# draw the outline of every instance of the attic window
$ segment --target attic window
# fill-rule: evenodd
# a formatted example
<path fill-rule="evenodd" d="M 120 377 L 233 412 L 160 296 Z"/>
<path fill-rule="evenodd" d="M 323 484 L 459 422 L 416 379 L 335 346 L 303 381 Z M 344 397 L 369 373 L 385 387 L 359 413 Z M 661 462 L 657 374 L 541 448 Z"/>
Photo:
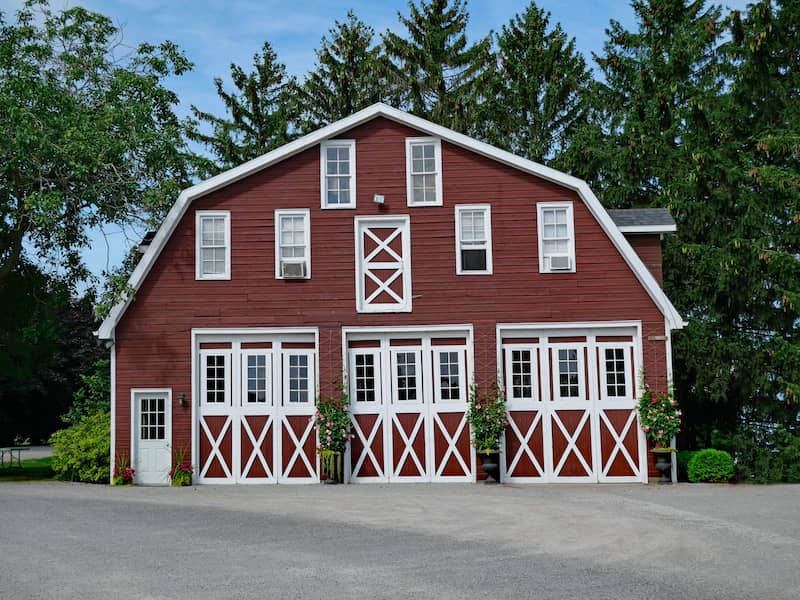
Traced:
<path fill-rule="evenodd" d="M 575 273 L 575 248 L 573 214 L 572 203 L 537 203 L 539 264 L 540 273 Z"/>
<path fill-rule="evenodd" d="M 230 211 L 197 211 L 196 216 L 196 280 L 223 280 L 231 278 L 230 267 Z"/>
<path fill-rule="evenodd" d="M 442 206 L 442 177 L 441 154 L 441 141 L 437 138 L 406 138 L 407 180 L 407 200 L 408 206 Z"/>
<path fill-rule="evenodd" d="M 334 140 L 321 143 L 321 208 L 356 208 L 355 172 L 355 140 Z"/>

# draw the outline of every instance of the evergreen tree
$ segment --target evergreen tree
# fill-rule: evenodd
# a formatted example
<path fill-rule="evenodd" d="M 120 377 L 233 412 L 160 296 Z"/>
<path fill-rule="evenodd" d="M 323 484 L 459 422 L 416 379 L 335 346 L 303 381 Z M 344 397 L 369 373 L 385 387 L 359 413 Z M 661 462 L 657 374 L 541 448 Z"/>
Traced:
<path fill-rule="evenodd" d="M 374 30 L 349 11 L 345 22 L 336 21 L 334 27 L 329 30 L 329 37 L 322 37 L 320 48 L 316 51 L 317 59 L 316 69 L 309 73 L 299 93 L 302 129 L 308 132 L 345 117 L 372 104 L 386 99 L 386 83 L 385 70 L 379 47 L 373 43 Z"/>
<path fill-rule="evenodd" d="M 585 92 L 591 80 L 591 74 L 582 55 L 576 50 L 574 38 L 569 40 L 559 23 L 550 29 L 550 14 L 532 2 L 524 12 L 515 16 L 496 38 L 498 67 L 492 80 L 487 100 L 481 111 L 476 133 L 491 143 L 517 154 L 539 162 L 546 162 L 558 155 L 567 146 L 577 124 L 585 121 Z"/>
<path fill-rule="evenodd" d="M 191 110 L 199 123 L 195 123 L 189 134 L 190 138 L 205 145 L 217 160 L 216 164 L 209 163 L 205 166 L 210 173 L 231 168 L 265 153 L 290 141 L 293 136 L 290 126 L 293 118 L 291 97 L 296 87 L 295 78 L 288 77 L 284 65 L 277 61 L 277 56 L 269 42 L 265 42 L 260 53 L 256 53 L 253 58 L 254 72 L 246 73 L 242 67 L 232 63 L 230 67 L 231 78 L 236 91 L 226 92 L 221 78 L 215 78 L 214 82 L 217 93 L 224 103 L 227 115 L 222 118 L 203 111 L 192 105 Z M 203 122 L 211 127 L 211 133 L 203 133 L 198 126 Z"/>
<path fill-rule="evenodd" d="M 398 18 L 408 32 L 407 39 L 388 30 L 383 37 L 386 54 L 391 61 L 392 84 L 397 86 L 403 105 L 414 114 L 462 132 L 467 130 L 477 104 L 482 100 L 487 80 L 487 71 L 491 61 L 491 37 L 487 36 L 473 45 L 468 45 L 465 31 L 468 21 L 467 0 L 420 0 L 419 6 L 409 1 L 410 17 L 405 17 L 398 13 Z"/>

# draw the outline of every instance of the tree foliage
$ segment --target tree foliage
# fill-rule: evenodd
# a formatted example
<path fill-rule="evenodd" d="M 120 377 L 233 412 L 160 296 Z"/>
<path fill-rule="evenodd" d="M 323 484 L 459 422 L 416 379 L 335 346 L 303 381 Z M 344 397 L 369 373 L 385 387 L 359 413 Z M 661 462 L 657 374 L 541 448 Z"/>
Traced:
<path fill-rule="evenodd" d="M 550 14 L 531 3 L 524 12 L 511 19 L 496 38 L 498 64 L 492 78 L 485 102 L 474 126 L 475 132 L 492 144 L 538 162 L 547 162 L 559 156 L 569 144 L 576 127 L 586 122 L 587 89 L 591 81 L 591 73 L 582 55 L 575 48 L 575 38 L 569 39 L 559 23 L 550 27 Z"/>
<path fill-rule="evenodd" d="M 292 139 L 293 135 L 290 129 L 294 104 L 293 100 L 296 83 L 294 78 L 287 76 L 285 65 L 277 61 L 277 56 L 269 42 L 265 42 L 260 52 L 253 56 L 253 71 L 248 73 L 241 66 L 230 64 L 230 76 L 236 91 L 226 92 L 222 78 L 215 78 L 214 83 L 218 95 L 225 107 L 227 116 L 219 117 L 192 106 L 192 111 L 198 122 L 189 131 L 190 138 L 204 144 L 216 159 L 215 163 L 209 162 L 206 169 L 212 173 L 234 167 L 284 144 Z M 198 125 L 204 123 L 211 127 L 211 133 L 204 133 Z"/>
<path fill-rule="evenodd" d="M 79 253 L 88 244 L 87 229 L 101 224 L 158 221 L 189 178 L 189 161 L 183 141 L 182 125 L 173 110 L 179 98 L 162 84 L 165 78 L 185 72 L 192 65 L 173 43 L 165 42 L 157 46 L 142 43 L 133 52 L 121 47 L 121 33 L 107 17 L 76 7 L 54 13 L 43 1 L 27 2 L 12 22 L 0 11 L 0 215 L 0 285 L 8 278 L 20 261 L 24 245 L 63 270 L 72 281 L 86 276 Z"/>
<path fill-rule="evenodd" d="M 386 65 L 381 54 L 380 46 L 374 43 L 375 31 L 349 11 L 345 22 L 336 21 L 334 26 L 320 42 L 320 48 L 316 51 L 317 61 L 316 68 L 307 75 L 298 95 L 301 111 L 301 130 L 308 132 L 350 115 L 374 103 L 388 99 L 388 86 L 386 78 Z"/>
<path fill-rule="evenodd" d="M 383 37 L 385 52 L 390 61 L 391 84 L 396 85 L 400 94 L 400 103 L 414 114 L 458 131 L 467 131 L 471 119 L 485 92 L 491 63 L 491 36 L 486 37 L 471 45 L 466 38 L 466 27 L 469 19 L 466 0 L 420 0 L 419 5 L 409 2 L 410 15 L 406 17 L 398 13 L 398 18 L 407 31 L 403 37 L 388 30 Z"/>

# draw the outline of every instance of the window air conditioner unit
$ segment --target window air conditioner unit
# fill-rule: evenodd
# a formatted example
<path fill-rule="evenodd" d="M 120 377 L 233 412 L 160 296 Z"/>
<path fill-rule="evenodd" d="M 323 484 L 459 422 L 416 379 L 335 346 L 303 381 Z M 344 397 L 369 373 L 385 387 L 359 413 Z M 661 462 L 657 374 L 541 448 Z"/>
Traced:
<path fill-rule="evenodd" d="M 550 258 L 550 271 L 562 271 L 571 269 L 571 262 L 569 256 L 554 256 Z"/>
<path fill-rule="evenodd" d="M 281 261 L 281 276 L 285 279 L 302 279 L 306 277 L 306 262 L 295 262 Z"/>

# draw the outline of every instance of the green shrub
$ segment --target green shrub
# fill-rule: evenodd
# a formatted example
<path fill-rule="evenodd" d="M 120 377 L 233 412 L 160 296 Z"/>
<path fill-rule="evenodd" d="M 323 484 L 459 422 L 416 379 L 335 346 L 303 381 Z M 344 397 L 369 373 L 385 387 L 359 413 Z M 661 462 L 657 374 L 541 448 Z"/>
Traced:
<path fill-rule="evenodd" d="M 781 427 L 768 429 L 744 425 L 735 434 L 727 434 L 717 431 L 712 433 L 712 442 L 715 446 L 726 450 L 735 457 L 735 474 L 738 481 L 757 483 L 766 483 L 779 482 L 796 483 L 800 482 L 800 435 Z"/>
<path fill-rule="evenodd" d="M 76 425 L 82 418 L 101 412 L 110 410 L 110 360 L 102 359 L 94 363 L 91 374 L 81 374 L 82 386 L 73 394 L 74 402 L 66 414 L 62 416 L 62 420 L 70 425 Z"/>
<path fill-rule="evenodd" d="M 53 449 L 52 467 L 58 479 L 96 483 L 108 483 L 110 475 L 110 412 L 103 411 L 84 417 L 77 423 L 52 435 L 49 442 Z"/>
<path fill-rule="evenodd" d="M 729 453 L 721 450 L 711 449 L 705 449 L 696 452 L 689 461 L 687 467 L 688 478 L 690 482 L 725 482 L 730 481 L 733 477 L 735 472 L 733 460 Z"/>

